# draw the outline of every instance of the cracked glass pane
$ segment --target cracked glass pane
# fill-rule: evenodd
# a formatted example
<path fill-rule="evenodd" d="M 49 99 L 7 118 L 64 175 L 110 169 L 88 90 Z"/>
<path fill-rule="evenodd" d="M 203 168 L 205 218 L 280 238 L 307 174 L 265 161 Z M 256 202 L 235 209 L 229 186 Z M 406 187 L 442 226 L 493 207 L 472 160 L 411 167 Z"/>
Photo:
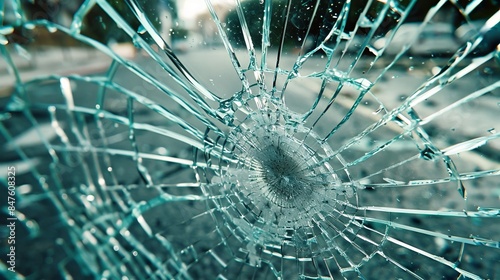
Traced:
<path fill-rule="evenodd" d="M 500 279 L 500 63 L 500 3 L 496 0 L 453 1 L 379 0 L 214 0 L 38 1 L 0 0 L 0 120 L 2 212 L 0 274 L 7 279 L 408 279 Z"/>

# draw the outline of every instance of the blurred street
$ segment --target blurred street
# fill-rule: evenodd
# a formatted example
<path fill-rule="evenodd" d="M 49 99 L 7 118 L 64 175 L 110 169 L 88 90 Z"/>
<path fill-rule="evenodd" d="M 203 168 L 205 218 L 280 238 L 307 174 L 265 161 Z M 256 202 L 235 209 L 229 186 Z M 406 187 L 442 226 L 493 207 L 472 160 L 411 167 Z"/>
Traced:
<path fill-rule="evenodd" d="M 19 67 L 21 80 L 25 81 L 46 75 L 89 75 L 105 72 L 112 59 L 95 50 L 76 48 L 61 49 L 53 47 L 40 50 L 33 54 L 33 63 L 29 63 L 19 55 L 13 55 L 13 59 Z M 446 59 L 432 59 L 415 57 L 410 59 L 404 58 L 387 72 L 383 76 L 371 91 L 388 110 L 396 108 L 421 85 L 432 76 L 433 72 L 439 70 L 439 65 L 446 65 Z M 227 51 L 220 46 L 210 48 L 192 48 L 188 51 L 178 54 L 179 59 L 206 88 L 220 96 L 228 97 L 241 90 L 241 83 L 228 57 Z M 461 107 L 461 115 L 452 117 L 437 118 L 432 124 L 435 130 L 454 130 L 450 135 L 457 139 L 446 139 L 452 143 L 487 135 L 500 128 L 495 127 L 500 106 L 495 95 L 490 95 Z M 430 115 L 437 109 L 450 104 L 450 96 L 462 98 L 478 89 L 477 83 L 483 82 L 481 77 L 463 77 L 445 87 L 428 102 L 424 101 L 417 112 L 423 116 Z M 319 79 L 298 77 L 299 82 L 291 83 L 286 90 L 286 103 L 289 108 L 307 108 L 315 102 Z M 143 54 L 135 52 L 131 46 L 123 45 L 114 49 L 129 57 L 149 73 L 155 73 L 160 79 L 164 72 L 158 64 L 154 63 Z M 45 83 L 41 87 L 27 88 L 35 102 L 56 102 L 60 97 L 58 82 Z M 14 87 L 14 75 L 8 75 L 6 65 L 2 64 L 0 68 L 0 89 L 3 105 Z M 79 83 L 73 89 L 75 102 L 92 108 L 95 101 L 86 97 L 86 93 L 95 89 L 91 83 Z M 478 157 L 472 160 L 483 168 L 492 167 L 498 159 L 500 152 L 500 143 L 493 143 L 489 146 L 491 158 Z M 324 57 L 314 56 L 298 71 L 304 75 L 309 75 L 321 70 L 324 64 Z M 127 88 L 133 88 L 138 79 L 131 71 L 120 71 L 116 76 L 115 81 Z M 347 109 L 359 93 L 356 89 L 347 87 L 341 92 L 342 98 L 337 98 L 336 103 Z M 372 123 L 378 119 L 374 105 L 362 102 L 356 112 L 368 119 L 366 123 Z M 360 72 L 368 67 L 369 61 L 360 60 L 351 77 L 373 80 L 375 76 Z M 282 56 L 280 67 L 284 69 L 291 69 L 296 58 L 294 54 Z M 248 62 L 248 56 L 245 50 L 237 50 L 237 56 L 243 66 Z M 333 120 L 342 118 L 345 113 L 329 110 L 326 117 Z M 270 65 L 274 65 L 276 51 L 271 51 L 268 60 Z M 498 76 L 499 69 L 485 67 L 489 71 Z M 371 72 L 378 73 L 380 69 L 371 68 Z M 138 93 L 147 95 L 151 94 L 146 90 Z M 118 105 L 126 100 L 116 100 Z M 321 102 L 327 102 L 328 95 Z M 321 131 L 329 128 L 317 128 Z"/>
<path fill-rule="evenodd" d="M 498 111 L 500 107 L 495 96 L 490 99 L 481 98 L 479 102 L 469 102 L 461 108 L 461 115 L 439 117 L 424 128 L 434 132 L 433 141 L 442 149 L 457 143 L 494 133 L 498 122 Z M 224 48 L 207 48 L 197 48 L 178 54 L 179 59 L 206 88 L 219 95 L 228 97 L 241 89 L 241 84 Z M 392 68 L 372 89 L 373 94 L 390 110 L 397 107 L 427 79 L 432 75 L 433 68 L 447 61 L 416 57 L 403 60 Z M 44 141 L 57 141 L 58 136 L 46 114 L 37 115 L 38 126 L 25 130 L 22 125 L 10 129 L 15 136 L 14 143 L 29 151 L 29 161 L 19 161 L 13 143 L 5 146 L 0 170 L 7 170 L 6 166 L 15 165 L 20 177 L 34 167 L 42 171 L 53 162 L 45 150 Z M 23 80 L 48 73 L 73 74 L 89 76 L 105 73 L 110 59 L 95 52 L 89 59 L 89 51 L 75 52 L 71 50 L 72 59 L 60 64 L 40 63 L 36 67 L 21 69 Z M 349 141 L 352 136 L 380 119 L 381 115 L 372 99 L 360 103 L 352 118 L 332 139 L 331 145 L 334 149 Z M 115 75 L 114 82 L 152 99 L 165 106 L 188 123 L 196 123 L 196 118 L 173 105 L 171 99 L 160 97 L 155 89 L 128 70 L 121 69 Z M 500 168 L 500 147 L 497 141 L 485 145 L 480 149 L 461 154 L 454 161 L 461 170 L 494 170 Z M 150 133 L 143 136 L 138 130 L 138 147 L 140 151 L 150 151 L 152 147 L 159 147 L 151 153 L 183 159 L 192 159 L 192 148 L 184 143 L 166 138 L 159 144 L 157 135 Z M 433 102 L 423 102 L 418 113 L 429 115 L 439 108 L 450 104 L 450 96 L 464 96 L 477 89 L 478 76 L 455 80 L 453 85 L 447 86 L 433 98 Z M 317 97 L 318 79 L 307 77 L 290 84 L 286 91 L 286 105 L 293 109 L 310 108 Z M 330 108 L 314 129 L 319 133 L 327 132 L 346 115 L 359 93 L 357 88 L 346 86 L 337 99 L 334 107 Z M 401 140 L 385 149 L 383 158 L 369 161 L 352 170 L 354 177 L 364 176 L 363 170 L 379 170 L 385 161 L 409 158 L 418 153 L 413 141 Z M 377 131 L 365 137 L 350 149 L 352 160 L 361 156 L 401 132 L 400 128 L 392 122 Z M 41 104 L 65 102 L 57 79 L 25 87 L 33 103 Z M 178 182 L 188 182 L 192 180 L 190 173 L 180 167 L 172 169 L 166 162 L 152 161 L 147 167 L 156 177 Z M 122 185 L 139 184 L 142 180 L 133 161 L 126 160 L 113 162 L 113 172 Z M 72 81 L 71 85 L 75 104 L 89 108 L 95 108 L 95 98 L 90 98 L 98 89 L 93 83 Z M 491 186 L 492 180 L 488 178 L 470 188 L 470 183 L 466 182 L 472 200 L 483 201 L 484 205 L 494 205 L 499 195 Z M 135 121 L 174 131 L 181 129 L 162 116 L 144 108 L 136 108 Z M 140 52 L 126 53 L 130 48 L 119 49 L 141 67 L 161 80 L 166 75 L 163 69 Z M 109 145 L 129 150 L 129 131 L 118 130 L 112 126 L 106 127 Z M 455 189 L 449 189 L 445 200 L 434 200 L 432 205 L 425 206 L 437 208 L 463 202 Z M 113 98 L 106 110 L 118 115 L 126 114 L 127 100 L 120 94 Z M 304 74 L 311 74 L 324 66 L 324 57 L 312 56 L 299 72 Z M 440 177 L 438 168 L 430 173 L 428 168 L 420 168 L 418 164 L 405 171 L 410 172 L 414 178 L 427 178 Z M 385 194 L 360 192 L 360 199 L 369 204 L 386 199 Z M 282 56 L 281 67 L 290 70 L 297 57 L 293 54 Z M 248 56 L 245 50 L 237 50 L 237 55 L 243 67 L 247 62 Z M 324 107 L 335 88 L 333 84 L 317 107 Z M 413 209 L 419 202 L 409 200 L 399 206 Z M 89 118 L 88 130 L 98 136 L 94 122 Z M 363 77 L 363 70 L 354 70 L 351 77 Z M 364 69 L 370 62 L 362 60 L 358 62 L 359 69 Z M 275 50 L 269 54 L 269 65 L 274 65 Z M 397 174 L 386 173 L 387 178 L 398 178 Z M 65 126 L 65 119 L 59 119 L 59 125 Z M 43 133 L 45 140 L 40 139 L 38 132 Z M 412 68 L 411 64 L 424 66 Z M 181 93 L 181 89 L 169 84 Z M 44 57 L 57 56 L 53 53 Z M 247 78 L 252 79 L 250 71 Z M 376 74 L 378 69 L 372 69 Z"/>

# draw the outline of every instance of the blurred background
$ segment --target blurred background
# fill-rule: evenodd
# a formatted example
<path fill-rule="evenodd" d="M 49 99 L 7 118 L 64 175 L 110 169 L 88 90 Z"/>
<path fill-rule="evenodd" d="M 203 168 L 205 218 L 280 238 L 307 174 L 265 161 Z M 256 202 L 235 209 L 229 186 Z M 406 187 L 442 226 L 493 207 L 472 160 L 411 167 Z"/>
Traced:
<path fill-rule="evenodd" d="M 476 174 L 477 178 L 466 181 L 470 198 L 465 202 L 450 181 L 418 191 L 412 188 L 376 190 L 378 184 L 398 184 L 412 180 L 440 179 L 449 177 L 440 154 L 434 162 L 430 149 L 424 163 L 410 164 L 385 172 L 378 172 L 386 166 L 393 167 L 419 153 L 414 137 L 402 137 L 378 156 L 349 167 L 350 177 L 344 174 L 341 181 L 352 180 L 371 187 L 359 190 L 360 202 L 368 205 L 435 210 L 452 209 L 476 211 L 480 206 L 498 208 L 500 197 L 498 174 L 500 167 L 500 143 L 499 138 L 500 90 L 496 84 L 500 79 L 500 24 L 487 25 L 499 12 L 499 0 L 414 1 L 406 0 L 392 1 L 384 18 L 378 17 L 387 6 L 387 0 L 370 1 L 352 0 L 343 32 L 331 33 L 346 1 L 282 0 L 212 0 L 210 10 L 204 0 L 136 0 L 156 32 L 167 45 L 165 51 L 123 0 L 103 1 L 117 13 L 112 16 L 99 5 L 87 5 L 90 1 L 10 1 L 6 0 L 0 18 L 0 102 L 2 126 L 0 176 L 5 179 L 7 166 L 15 165 L 19 174 L 20 218 L 24 224 L 19 230 L 19 274 L 40 279 L 57 279 L 71 276 L 95 278 L 96 271 L 111 279 L 123 271 L 138 277 L 142 269 L 158 278 L 181 278 L 158 269 L 179 256 L 195 279 L 214 278 L 220 273 L 217 246 L 222 243 L 215 231 L 226 226 L 225 222 L 214 223 L 204 202 L 186 201 L 156 205 L 151 202 L 165 192 L 187 197 L 200 190 L 189 192 L 187 187 L 155 190 L 151 185 L 199 184 L 198 167 L 178 164 L 202 157 L 193 149 L 192 131 L 178 124 L 185 122 L 202 131 L 208 127 L 165 92 L 169 92 L 197 110 L 204 104 L 222 114 L 223 103 L 206 98 L 196 103 L 188 93 L 192 89 L 199 94 L 209 92 L 225 101 L 242 92 L 242 74 L 246 74 L 253 94 L 266 87 L 284 89 L 285 79 L 297 65 L 296 78 L 286 83 L 288 109 L 303 115 L 312 108 L 315 114 L 326 108 L 340 81 L 349 81 L 325 117 L 315 125 L 316 133 L 324 137 L 347 115 L 365 87 L 371 92 L 361 99 L 353 117 L 328 143 L 334 149 L 338 149 L 364 128 L 382 119 L 385 114 L 400 106 L 415 92 L 431 85 L 440 89 L 413 107 L 416 115 L 406 116 L 413 121 L 431 118 L 422 127 L 431 141 L 440 151 L 479 137 L 493 138 L 472 148 L 452 157 L 460 174 Z M 406 242 L 448 260 L 464 259 L 460 266 L 491 280 L 500 277 L 498 250 L 476 246 L 465 254 L 461 243 L 430 235 L 417 235 L 412 231 L 396 230 L 394 234 Z M 483 217 L 470 220 L 412 217 L 391 213 L 384 218 L 438 234 L 451 232 L 462 237 L 478 236 L 490 240 L 500 240 L 496 224 Z M 427 279 L 457 279 L 458 273 L 439 262 L 397 246 L 387 248 L 387 253 Z M 356 143 L 342 155 L 352 162 L 401 133 L 403 125 L 395 120 Z M 380 257 L 379 262 L 373 261 L 362 266 L 376 279 L 393 277 L 396 269 L 382 272 L 377 267 L 388 262 Z M 68 86 L 79 112 L 66 112 L 63 108 L 67 103 L 60 77 L 70 77 Z M 488 92 L 444 113 L 450 104 L 486 87 Z M 83 142 L 113 150 L 93 159 L 84 148 Z M 253 268 L 238 277 L 245 278 L 250 275 L 272 278 L 276 271 Z M 172 246 L 172 250 L 148 234 L 141 219 Z M 132 133 L 124 120 L 132 119 L 149 128 Z M 194 252 L 216 255 L 195 262 L 187 257 L 191 247 Z M 138 151 L 161 160 L 122 157 L 116 150 L 131 155 Z M 151 104 L 160 105 L 174 117 L 168 118 L 152 109 Z M 478 37 L 482 42 L 463 58 L 459 58 Z M 319 105 L 314 103 L 325 80 L 328 85 Z M 454 70 L 430 84 L 426 84 L 453 64 Z M 72 134 L 75 128 L 87 133 L 82 143 Z M 183 137 L 164 137 L 155 128 L 177 133 Z M 190 74 L 174 76 L 160 61 L 181 74 L 186 68 Z M 148 98 L 148 102 L 133 100 L 125 92 Z M 213 119 L 204 111 L 204 117 L 222 126 L 224 119 Z M 135 33 L 131 36 L 119 20 L 128 23 Z M 262 79 L 255 61 L 265 69 L 266 79 Z M 66 144 L 61 136 L 61 129 L 71 136 Z M 262 28 L 267 15 L 271 18 L 269 28 Z M 155 255 L 159 264 L 155 264 L 145 252 Z M 237 252 L 251 250 L 240 243 Z M 264 32 L 269 32 L 269 43 L 262 40 Z M 123 234 L 133 232 L 134 243 Z M 265 3 L 270 3 L 270 13 L 264 13 Z M 432 18 L 426 18 L 432 8 L 437 12 Z M 301 270 L 294 264 L 289 274 Z M 377 225 L 381 233 L 390 227 Z M 442 116 L 432 119 L 435 112 L 443 112 Z M 236 276 L 239 269 L 226 269 Z M 111 193 L 112 200 L 99 199 Z M 379 28 L 371 29 L 380 18 Z M 198 148 L 208 144 L 199 140 Z M 112 85 L 105 94 L 104 85 Z M 457 80 L 446 80 L 456 74 Z M 150 48 L 140 43 L 143 38 Z M 107 257 L 99 259 L 96 252 Z M 233 128 L 223 127 L 225 133 Z"/>

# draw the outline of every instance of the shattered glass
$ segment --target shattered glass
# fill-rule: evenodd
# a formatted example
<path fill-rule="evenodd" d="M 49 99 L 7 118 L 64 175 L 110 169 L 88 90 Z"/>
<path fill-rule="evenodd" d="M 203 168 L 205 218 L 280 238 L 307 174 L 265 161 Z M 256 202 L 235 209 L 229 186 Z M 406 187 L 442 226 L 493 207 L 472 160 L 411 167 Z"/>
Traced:
<path fill-rule="evenodd" d="M 335 0 L 117 1 L 38 1 L 0 0 L 0 117 L 2 225 L 10 215 L 6 198 L 8 166 L 16 168 L 16 268 L 8 262 L 7 228 L 0 229 L 2 241 L 0 274 L 7 279 L 282 279 L 500 279 L 500 14 L 498 1 Z"/>

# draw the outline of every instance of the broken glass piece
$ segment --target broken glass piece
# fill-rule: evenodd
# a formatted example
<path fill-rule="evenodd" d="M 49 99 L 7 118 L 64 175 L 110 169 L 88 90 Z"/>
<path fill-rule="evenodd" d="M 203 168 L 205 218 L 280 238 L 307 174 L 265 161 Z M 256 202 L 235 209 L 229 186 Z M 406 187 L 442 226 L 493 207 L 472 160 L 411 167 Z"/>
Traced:
<path fill-rule="evenodd" d="M 0 273 L 5 278 L 237 279 L 435 279 L 495 279 L 499 277 L 500 161 L 499 113 L 500 107 L 500 14 L 497 1 L 416 1 L 224 0 L 34 1 L 0 0 L 0 139 L 1 149 L 2 221 L 15 221 L 15 244 L 9 243 L 12 233 L 3 228 Z M 15 194 L 10 195 L 13 175 L 8 171 L 15 168 Z"/>

